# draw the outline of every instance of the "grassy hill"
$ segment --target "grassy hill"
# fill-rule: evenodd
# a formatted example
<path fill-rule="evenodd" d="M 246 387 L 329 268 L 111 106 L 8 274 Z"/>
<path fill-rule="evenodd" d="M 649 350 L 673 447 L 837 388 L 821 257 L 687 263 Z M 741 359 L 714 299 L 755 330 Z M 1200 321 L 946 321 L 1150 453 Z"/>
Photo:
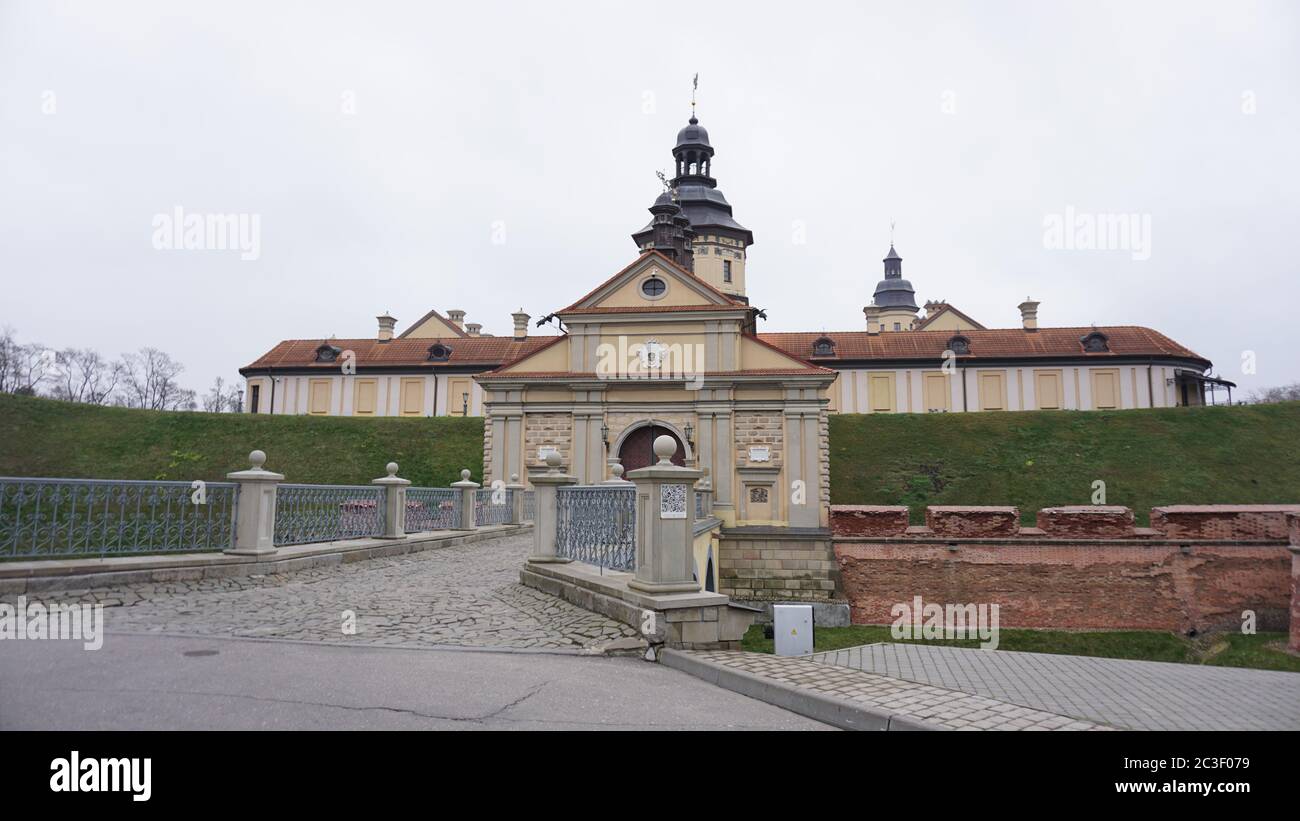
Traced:
<path fill-rule="evenodd" d="M 1038 507 L 1090 503 L 1094 479 L 1106 481 L 1107 503 L 1131 506 L 1144 524 L 1151 506 L 1174 503 L 1300 503 L 1300 402 L 1267 405 L 1115 411 L 865 415 L 831 416 L 830 430 L 832 503 L 840 504 L 909 504 L 914 524 L 922 522 L 926 504 L 1015 504 L 1029 523 Z"/>
<path fill-rule="evenodd" d="M 287 482 L 361 485 L 383 474 L 388 461 L 400 462 L 400 475 L 419 486 L 443 486 L 458 479 L 461 468 L 469 468 L 477 481 L 482 473 L 482 420 L 477 418 L 358 418 L 162 412 L 100 407 L 0 394 L 0 475 L 122 479 L 219 480 L 229 471 L 247 468 L 247 453 L 257 447 L 268 453 L 266 468 L 285 474 Z"/>

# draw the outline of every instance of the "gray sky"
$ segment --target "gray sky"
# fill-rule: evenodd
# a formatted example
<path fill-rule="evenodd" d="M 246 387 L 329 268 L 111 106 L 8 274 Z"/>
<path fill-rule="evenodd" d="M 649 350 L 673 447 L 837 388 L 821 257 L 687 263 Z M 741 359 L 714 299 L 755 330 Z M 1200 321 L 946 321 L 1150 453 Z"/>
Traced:
<path fill-rule="evenodd" d="M 699 116 L 717 150 L 713 175 L 756 240 L 748 262 L 748 294 L 770 317 L 760 330 L 859 330 L 888 245 L 890 220 L 919 300 L 944 298 L 990 327 L 1015 327 L 1021 299 L 1039 299 L 1041 325 L 1140 324 L 1154 327 L 1209 358 L 1244 389 L 1300 380 L 1300 348 L 1294 337 L 1300 263 L 1291 241 L 1299 222 L 1300 8 L 1292 3 L 727 3 L 661 4 L 478 2 L 473 4 L 196 2 L 49 3 L 0 0 L 0 323 L 51 347 L 92 346 L 112 356 L 152 344 L 185 363 L 184 383 L 201 393 L 284 338 L 372 335 L 375 315 L 388 309 L 405 326 L 431 308 L 463 308 L 490 333 L 510 333 L 510 312 L 521 306 L 536 317 L 562 307 L 635 258 L 629 234 L 644 224 L 677 131 L 689 115 L 690 75 L 700 71 Z M 155 250 L 153 219 L 179 205 L 187 212 L 258 215 L 261 256 L 246 262 L 236 250 Z M 1044 219 L 1069 207 L 1080 213 L 1149 215 L 1150 259 L 1125 250 L 1055 250 L 1044 246 Z M 1242 351 L 1255 351 L 1258 374 L 1242 374 Z"/>

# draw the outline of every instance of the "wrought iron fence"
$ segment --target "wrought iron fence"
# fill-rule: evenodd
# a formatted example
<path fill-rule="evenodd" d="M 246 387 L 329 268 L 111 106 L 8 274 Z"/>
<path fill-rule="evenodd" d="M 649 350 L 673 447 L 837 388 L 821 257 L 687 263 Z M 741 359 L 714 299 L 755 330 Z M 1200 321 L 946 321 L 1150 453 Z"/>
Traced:
<path fill-rule="evenodd" d="M 449 488 L 423 488 L 409 487 L 406 493 L 406 522 L 405 531 L 410 532 L 419 532 L 446 529 L 454 529 L 460 527 L 461 491 Z"/>
<path fill-rule="evenodd" d="M 229 549 L 233 544 L 237 491 L 235 483 L 210 482 L 196 488 L 191 482 L 161 481 L 101 480 L 0 477 L 0 557 L 47 557 L 114 554 L 213 551 Z"/>
<path fill-rule="evenodd" d="M 513 490 L 502 488 L 496 489 L 486 488 L 475 491 L 475 526 L 501 525 L 509 523 L 512 517 L 513 503 Z"/>
<path fill-rule="evenodd" d="M 529 490 L 519 491 L 522 495 L 523 500 L 521 514 L 522 521 L 536 522 L 536 497 L 535 490 Z"/>
<path fill-rule="evenodd" d="M 274 544 L 288 545 L 377 536 L 384 532 L 384 489 L 376 486 L 347 486 L 283 484 L 277 486 Z"/>
<path fill-rule="evenodd" d="M 635 534 L 635 488 L 603 485 L 589 486 L 576 485 L 557 488 L 557 526 L 556 535 L 557 555 L 590 564 L 632 572 L 636 565 Z"/>

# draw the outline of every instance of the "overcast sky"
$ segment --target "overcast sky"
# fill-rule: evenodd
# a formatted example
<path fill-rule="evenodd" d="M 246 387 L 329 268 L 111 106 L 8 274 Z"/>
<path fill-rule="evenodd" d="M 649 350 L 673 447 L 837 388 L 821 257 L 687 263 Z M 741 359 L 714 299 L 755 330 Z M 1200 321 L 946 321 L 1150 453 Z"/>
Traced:
<path fill-rule="evenodd" d="M 1215 362 L 1216 370 L 1248 389 L 1300 380 L 1298 302 L 1300 5 L 1285 2 L 673 3 L 125 2 L 46 3 L 0 1 L 0 323 L 50 347 L 91 346 L 113 356 L 150 344 L 185 363 L 184 383 L 201 393 L 285 338 L 371 336 L 378 312 L 391 311 L 403 328 L 431 308 L 462 308 L 489 333 L 510 334 L 510 313 L 521 306 L 535 317 L 564 306 L 636 257 L 629 234 L 645 224 L 677 131 L 688 118 L 691 76 L 700 72 L 699 114 L 717 152 L 712 169 L 741 223 L 756 235 L 747 266 L 749 297 L 770 317 L 760 330 L 859 330 L 889 242 L 890 224 L 919 301 L 944 298 L 989 327 L 1018 326 L 1017 302 L 1033 296 L 1043 325 L 1138 324 L 1156 328 Z M 178 207 L 191 214 L 245 214 L 260 220 L 260 255 L 245 261 L 238 250 L 158 250 L 154 219 Z M 1136 214 L 1150 219 L 1149 249 L 1065 250 L 1046 247 L 1045 222 L 1069 209 L 1080 215 Z M 1242 374 L 1243 351 L 1255 351 L 1258 374 Z"/>

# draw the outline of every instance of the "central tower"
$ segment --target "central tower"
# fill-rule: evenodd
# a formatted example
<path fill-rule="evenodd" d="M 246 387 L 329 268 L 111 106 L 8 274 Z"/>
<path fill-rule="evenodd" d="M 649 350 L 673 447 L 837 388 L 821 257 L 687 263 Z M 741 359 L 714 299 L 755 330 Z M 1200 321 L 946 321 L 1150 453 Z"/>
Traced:
<path fill-rule="evenodd" d="M 745 292 L 745 270 L 748 247 L 753 244 L 753 234 L 732 218 L 732 209 L 711 174 L 711 162 L 715 153 L 706 130 L 693 114 L 686 126 L 679 131 L 673 151 L 674 175 L 670 182 L 676 201 L 694 233 L 694 274 L 724 293 L 747 300 Z M 654 220 L 632 236 L 639 249 L 644 251 L 654 247 Z"/>

